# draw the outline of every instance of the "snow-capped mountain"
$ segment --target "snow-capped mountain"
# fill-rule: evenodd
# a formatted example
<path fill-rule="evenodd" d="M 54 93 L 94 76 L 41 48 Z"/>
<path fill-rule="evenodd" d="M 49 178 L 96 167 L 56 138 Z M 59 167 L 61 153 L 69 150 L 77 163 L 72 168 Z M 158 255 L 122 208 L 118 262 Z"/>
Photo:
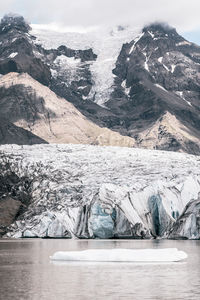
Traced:
<path fill-rule="evenodd" d="M 200 88 L 200 47 L 187 41 L 177 33 L 175 29 L 162 24 L 154 24 L 146 27 L 141 30 L 125 26 L 119 26 L 113 30 L 98 28 L 85 33 L 63 32 L 57 32 L 38 25 L 33 25 L 32 31 L 22 17 L 13 17 L 7 16 L 2 19 L 0 27 L 0 73 L 5 74 L 12 72 L 27 73 L 42 84 L 46 85 L 58 95 L 73 103 L 80 112 L 92 121 L 103 127 L 107 127 L 135 139 L 135 145 L 139 147 L 177 151 L 182 151 L 194 154 L 200 154 L 200 114 L 199 110 Z"/>
<path fill-rule="evenodd" d="M 118 26 L 114 28 L 106 27 L 92 28 L 88 31 L 84 32 L 69 32 L 65 29 L 60 31 L 57 27 L 52 26 L 51 30 L 46 25 L 41 25 L 31 24 L 32 29 L 31 34 L 36 37 L 36 44 L 39 44 L 46 49 L 58 48 L 61 45 L 78 50 L 80 49 L 85 50 L 91 48 L 96 55 L 96 59 L 91 62 L 90 69 L 92 80 L 92 89 L 86 97 L 98 104 L 103 106 L 110 99 L 110 95 L 113 90 L 114 76 L 112 71 L 115 67 L 115 64 L 121 49 L 123 43 L 130 42 L 132 39 L 137 37 L 140 32 L 140 28 L 134 28 L 126 26 Z M 77 62 L 77 65 L 74 64 L 74 71 L 71 72 L 71 79 L 76 81 L 76 77 L 81 64 Z M 60 68 L 66 69 L 63 62 Z M 73 70 L 73 65 L 67 67 Z"/>
<path fill-rule="evenodd" d="M 110 109 L 114 108 L 117 114 L 124 115 L 124 122 L 127 129 L 131 136 L 135 134 L 142 143 L 148 143 L 148 139 L 144 132 L 155 132 L 154 139 L 150 137 L 152 145 L 159 149 L 183 149 L 188 152 L 194 153 L 198 153 L 199 149 L 200 125 L 200 113 L 199 109 L 200 89 L 200 66 L 199 62 L 200 54 L 200 47 L 188 42 L 178 34 L 174 28 L 167 27 L 161 24 L 155 24 L 148 27 L 144 28 L 139 38 L 130 43 L 124 44 L 116 63 L 116 68 L 112 71 L 115 75 L 115 87 L 111 99 L 107 104 Z M 168 118 L 168 122 L 175 129 L 173 133 L 169 126 L 163 126 L 159 119 Z M 180 127 L 183 131 L 180 133 Z M 159 127 L 156 123 L 160 123 Z"/>
<path fill-rule="evenodd" d="M 198 196 L 200 191 L 199 173 L 200 163 L 199 157 L 181 153 L 114 147 L 106 147 L 83 145 L 39 145 L 29 146 L 5 145 L 0 147 L 0 165 L 1 169 L 0 182 L 0 207 L 5 212 L 1 217 L 2 233 L 8 232 L 7 237 L 66 237 L 93 238 L 129 237 L 136 238 L 169 237 L 196 239 L 200 239 L 199 212 L 199 200 Z M 9 219 L 12 226 L 8 228 Z"/>

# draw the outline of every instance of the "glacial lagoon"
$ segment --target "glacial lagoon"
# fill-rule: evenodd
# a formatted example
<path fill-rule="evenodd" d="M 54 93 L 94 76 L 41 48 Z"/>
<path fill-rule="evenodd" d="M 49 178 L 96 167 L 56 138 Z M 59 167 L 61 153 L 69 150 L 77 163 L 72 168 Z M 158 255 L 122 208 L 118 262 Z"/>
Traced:
<path fill-rule="evenodd" d="M 49 299 L 47 300 L 77 299 L 133 299 L 170 300 L 174 299 L 187 300 L 200 299 L 200 241 L 184 240 L 82 240 L 60 239 L 0 239 L 0 299 L 5 300 L 16 299 L 25 300 Z M 164 248 L 177 248 L 184 251 L 188 254 L 187 260 L 175 263 L 139 263 L 73 262 L 51 262 L 49 256 L 58 251 L 68 251 L 90 249 L 110 249 L 112 248 L 142 249 L 153 248 L 161 249 Z"/>

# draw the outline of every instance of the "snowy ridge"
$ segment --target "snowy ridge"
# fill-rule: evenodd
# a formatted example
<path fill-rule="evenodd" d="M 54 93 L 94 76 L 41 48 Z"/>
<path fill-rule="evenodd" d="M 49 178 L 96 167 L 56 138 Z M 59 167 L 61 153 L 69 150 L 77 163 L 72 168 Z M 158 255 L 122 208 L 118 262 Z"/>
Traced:
<path fill-rule="evenodd" d="M 40 26 L 32 24 L 33 29 L 31 33 L 37 37 L 36 42 L 43 45 L 47 49 L 58 48 L 61 44 L 76 50 L 84 50 L 92 47 L 94 53 L 97 54 L 97 60 L 91 63 L 90 68 L 94 84 L 88 97 L 103 106 L 108 99 L 112 90 L 114 79 L 112 72 L 123 43 L 129 42 L 136 38 L 141 30 L 137 28 L 126 27 L 119 29 L 119 27 L 114 29 L 110 28 L 95 28 L 86 32 L 59 32 L 57 27 L 55 30 L 47 30 L 45 26 Z M 141 34 L 135 41 L 139 40 Z"/>

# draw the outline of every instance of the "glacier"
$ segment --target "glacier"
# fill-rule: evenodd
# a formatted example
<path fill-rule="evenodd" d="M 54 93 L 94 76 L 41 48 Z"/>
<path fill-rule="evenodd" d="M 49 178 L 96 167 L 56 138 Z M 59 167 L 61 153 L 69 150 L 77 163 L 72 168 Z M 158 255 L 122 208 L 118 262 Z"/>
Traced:
<path fill-rule="evenodd" d="M 115 67 L 116 62 L 118 57 L 123 43 L 129 42 L 134 39 L 138 40 L 141 34 L 141 28 L 129 26 L 121 26 L 109 27 L 109 26 L 89 28 L 89 30 L 84 32 L 81 30 L 73 32 L 71 28 L 65 28 L 61 30 L 56 26 L 48 26 L 40 24 L 31 24 L 32 29 L 31 34 L 37 37 L 35 43 L 40 44 L 46 49 L 57 48 L 62 45 L 69 47 L 76 50 L 85 50 L 89 48 L 92 48 L 97 57 L 96 61 L 90 62 L 89 66 L 92 76 L 93 86 L 87 98 L 92 99 L 99 105 L 104 107 L 106 102 L 110 99 L 110 95 L 113 91 L 114 79 L 114 75 L 112 71 Z M 75 66 L 67 64 L 64 61 L 58 60 L 62 67 L 60 72 L 67 72 L 73 74 L 70 80 L 73 80 L 79 74 L 75 70 Z M 80 64 L 80 69 L 81 67 L 83 64 Z"/>
<path fill-rule="evenodd" d="M 28 146 L 6 145 L 0 146 L 0 155 L 1 175 L 5 176 L 9 171 L 17 175 L 22 181 L 22 185 L 17 187 L 22 189 L 24 178 L 28 178 L 30 183 L 29 192 L 32 200 L 27 208 L 7 230 L 6 236 L 15 238 L 26 237 L 46 237 L 85 238 L 168 238 L 171 229 L 176 227 L 180 217 L 184 212 L 186 206 L 192 201 L 197 201 L 200 190 L 200 178 L 199 174 L 200 162 L 199 156 L 164 151 L 114 147 L 104 147 L 88 145 L 60 145 L 53 144 L 49 145 L 38 145 Z M 200 238 L 191 234 L 189 228 L 186 238 Z M 175 237 L 181 238 L 181 234 Z"/>

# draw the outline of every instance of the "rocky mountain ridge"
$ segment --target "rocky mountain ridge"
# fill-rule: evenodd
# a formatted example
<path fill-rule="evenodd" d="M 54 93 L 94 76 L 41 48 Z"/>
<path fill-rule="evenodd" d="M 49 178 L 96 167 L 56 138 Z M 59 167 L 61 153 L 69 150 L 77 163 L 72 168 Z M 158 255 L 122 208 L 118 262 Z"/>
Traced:
<path fill-rule="evenodd" d="M 111 100 L 106 103 L 110 109 L 117 102 L 116 110 L 119 114 L 120 110 L 124 111 L 126 126 L 131 136 L 137 135 L 140 131 L 147 130 L 153 126 L 167 112 L 173 115 L 181 124 L 180 126 L 193 135 L 199 141 L 199 128 L 200 122 L 199 118 L 200 80 L 200 67 L 199 63 L 200 51 L 200 47 L 189 42 L 176 33 L 175 29 L 158 24 L 144 28 L 138 39 L 123 45 L 121 52 L 116 63 L 116 67 L 113 71 L 115 75 L 115 88 Z M 174 140 L 178 143 L 177 135 L 175 133 Z M 191 152 L 195 151 L 191 145 Z M 199 147 L 198 142 L 194 148 Z M 167 147 L 172 148 L 169 144 Z"/>
<path fill-rule="evenodd" d="M 5 74 L 12 72 L 27 73 L 42 84 L 46 85 L 58 95 L 73 103 L 86 117 L 102 127 L 107 127 L 124 135 L 132 137 L 135 141 L 135 146 L 176 151 L 182 151 L 194 154 L 200 154 L 200 115 L 199 110 L 200 88 L 200 73 L 199 69 L 200 55 L 200 47 L 185 40 L 174 29 L 161 24 L 155 24 L 145 27 L 139 36 L 130 42 L 123 45 L 116 62 L 116 66 L 113 70 L 114 85 L 110 87 L 113 91 L 107 99 L 96 103 L 95 97 L 89 97 L 94 86 L 94 79 L 92 73 L 93 65 L 99 58 L 91 48 L 79 50 L 70 48 L 64 43 L 56 48 L 47 49 L 31 34 L 30 27 L 22 17 L 11 17 L 7 16 L 2 19 L 0 29 L 0 41 L 1 45 L 0 56 L 0 73 Z M 117 37 L 121 32 L 125 35 L 127 28 L 121 27 L 116 33 L 111 32 L 108 47 L 111 47 L 112 36 Z M 99 65 L 99 72 L 110 60 L 108 48 L 105 56 Z M 96 64 L 96 72 L 99 64 Z M 162 124 L 163 120 L 168 120 Z"/>

